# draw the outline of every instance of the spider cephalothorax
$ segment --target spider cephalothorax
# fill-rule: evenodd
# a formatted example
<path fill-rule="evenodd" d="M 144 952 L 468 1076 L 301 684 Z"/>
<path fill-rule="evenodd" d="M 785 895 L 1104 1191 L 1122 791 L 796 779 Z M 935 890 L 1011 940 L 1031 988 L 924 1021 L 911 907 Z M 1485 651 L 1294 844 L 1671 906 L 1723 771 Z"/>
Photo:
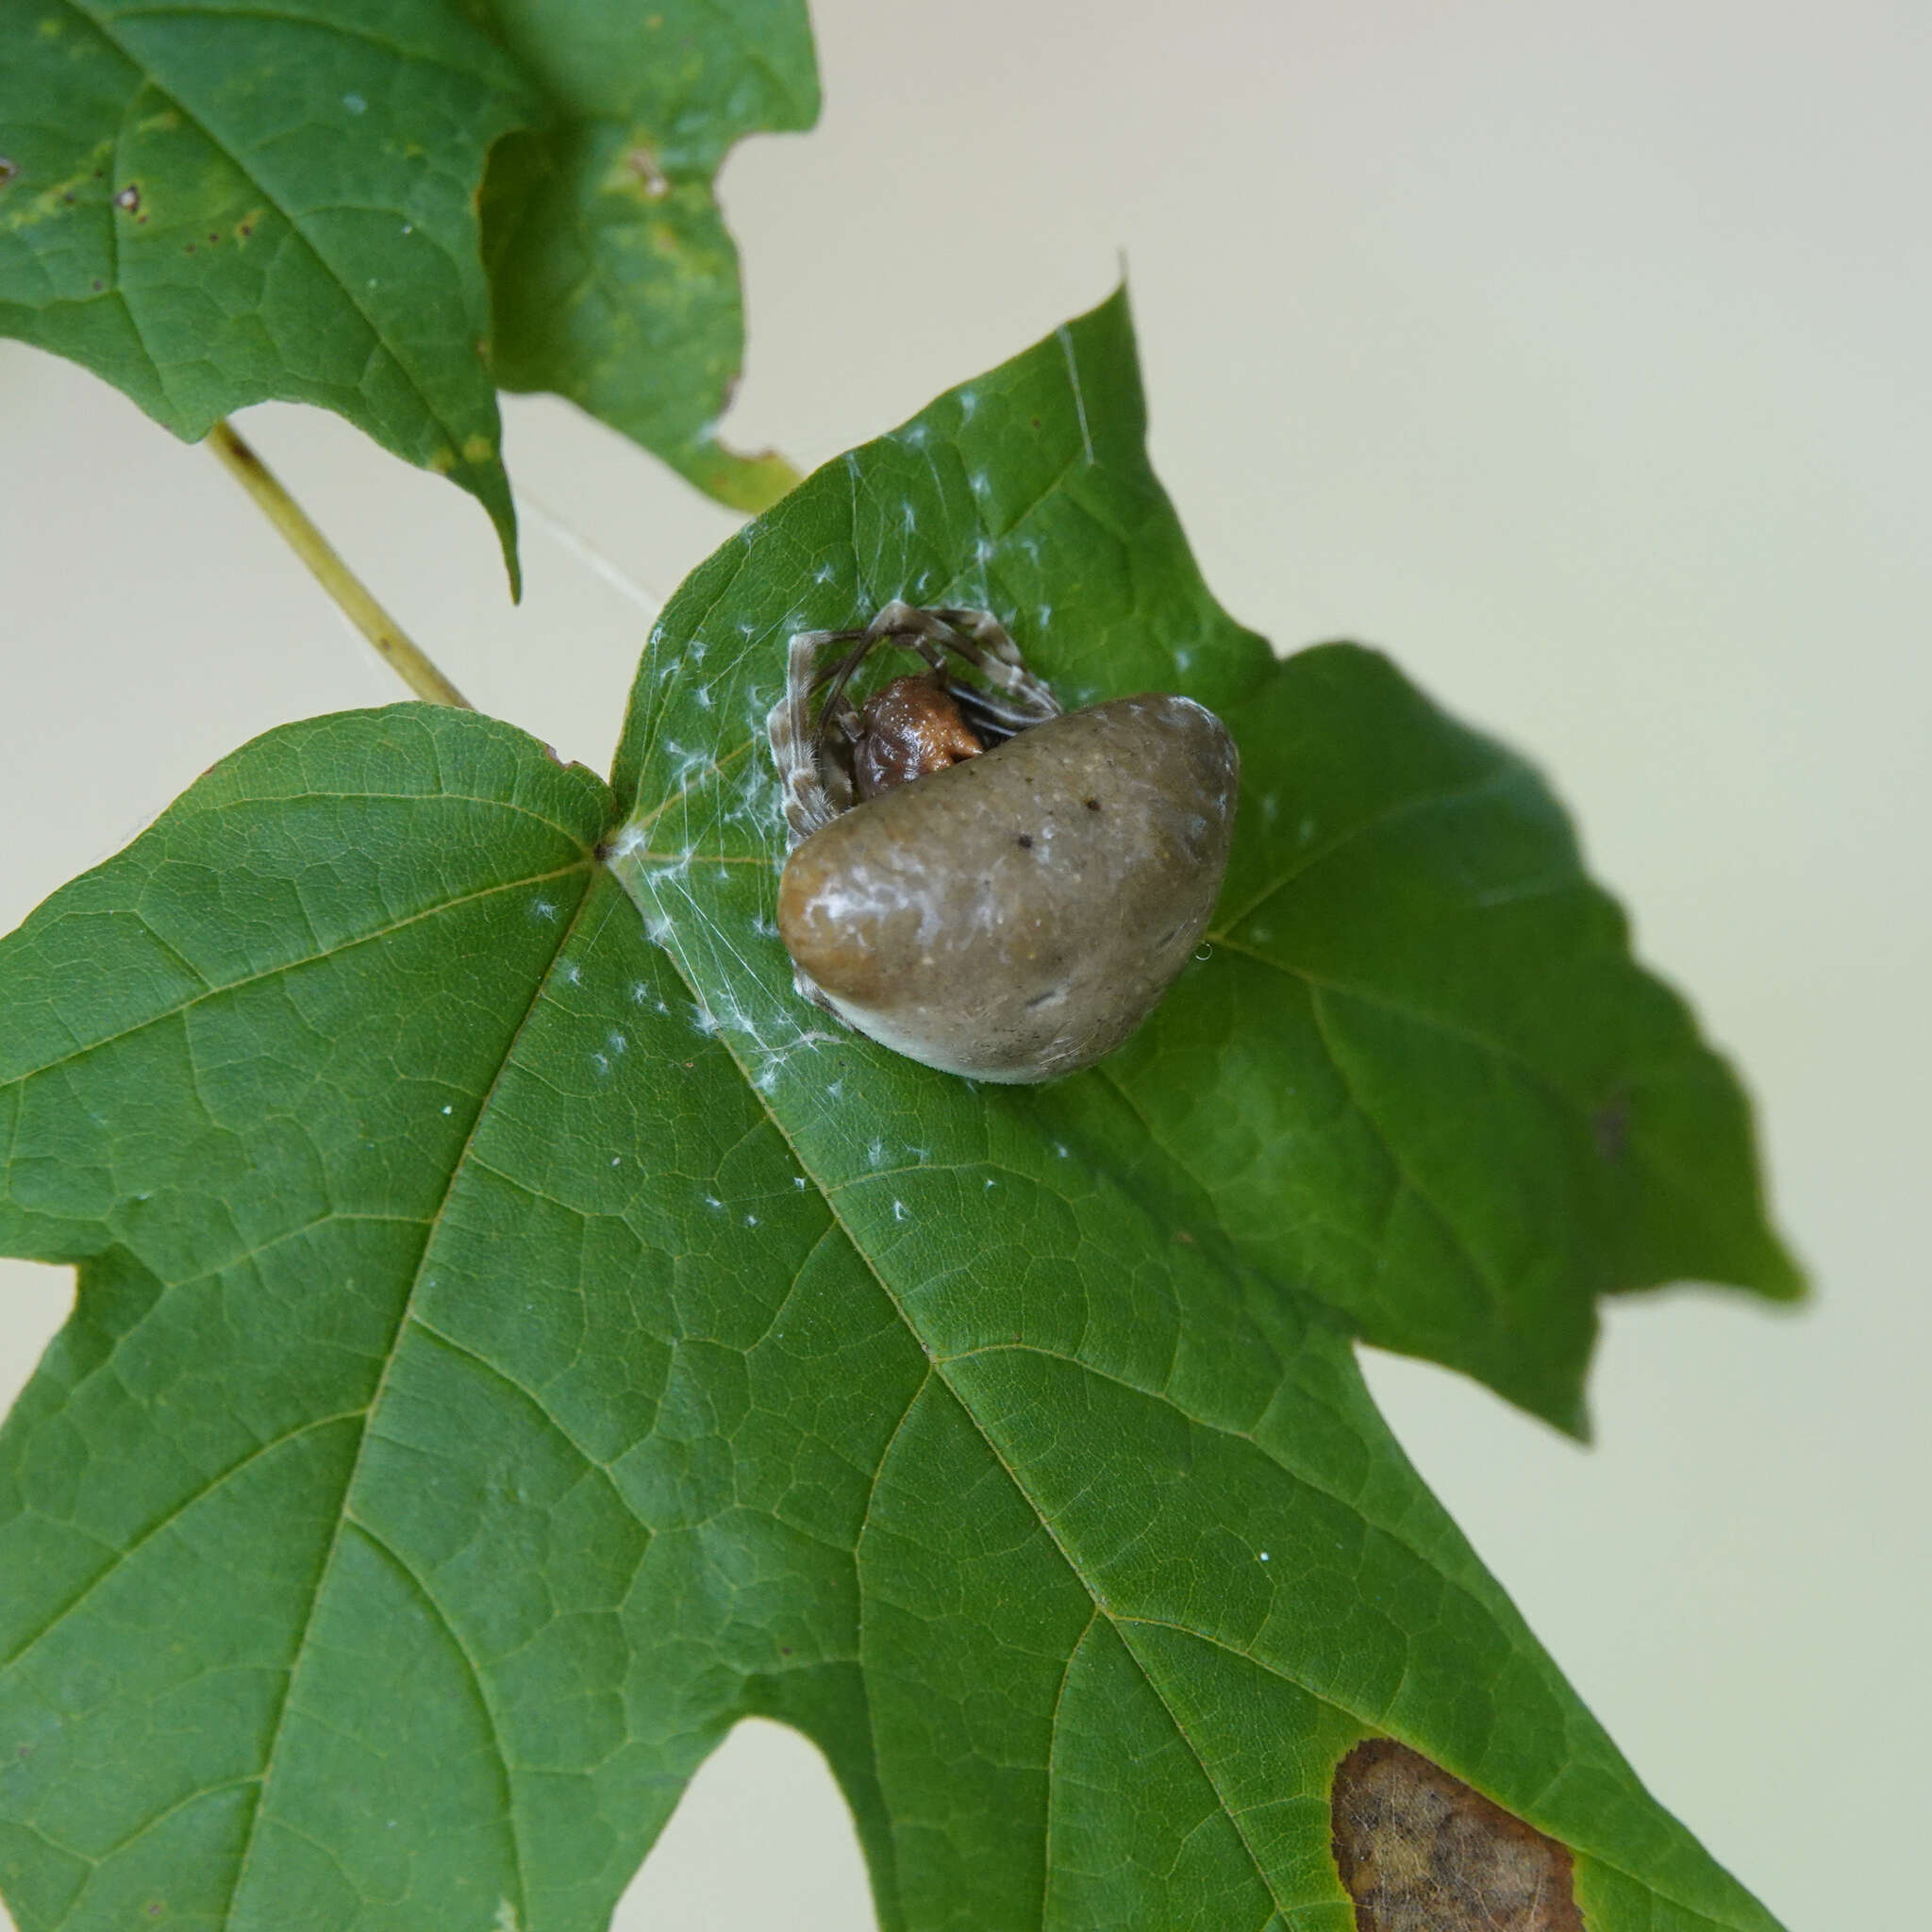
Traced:
<path fill-rule="evenodd" d="M 792 849 L 779 889 L 778 924 L 801 992 L 882 1044 L 941 1069 L 1004 1083 L 1041 1081 L 1088 1065 L 1123 1041 L 1158 1000 L 1205 931 L 1226 863 L 1238 781 L 1239 757 L 1221 721 L 1188 698 L 1147 692 L 1065 713 L 997 621 L 982 610 L 916 608 L 895 601 L 861 629 L 797 633 L 791 641 L 786 694 L 769 717 Z M 849 690 L 865 658 L 883 646 L 914 652 L 929 668 L 885 683 L 860 707 Z"/>

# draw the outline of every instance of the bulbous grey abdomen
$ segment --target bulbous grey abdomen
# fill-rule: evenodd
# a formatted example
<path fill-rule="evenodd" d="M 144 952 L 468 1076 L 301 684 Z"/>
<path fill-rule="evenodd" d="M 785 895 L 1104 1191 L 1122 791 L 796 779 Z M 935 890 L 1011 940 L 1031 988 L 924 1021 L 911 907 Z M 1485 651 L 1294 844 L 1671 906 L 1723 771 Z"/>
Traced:
<path fill-rule="evenodd" d="M 1038 1082 L 1091 1065 L 1132 1033 L 1185 964 L 1208 924 L 1225 869 L 1238 791 L 1239 756 L 1222 722 L 1189 698 L 1152 693 L 1110 701 L 1038 724 L 990 751 L 861 803 L 807 839 L 791 857 L 780 884 L 777 924 L 793 960 L 855 1028 L 910 1058 L 943 1070 L 994 1082 Z"/>

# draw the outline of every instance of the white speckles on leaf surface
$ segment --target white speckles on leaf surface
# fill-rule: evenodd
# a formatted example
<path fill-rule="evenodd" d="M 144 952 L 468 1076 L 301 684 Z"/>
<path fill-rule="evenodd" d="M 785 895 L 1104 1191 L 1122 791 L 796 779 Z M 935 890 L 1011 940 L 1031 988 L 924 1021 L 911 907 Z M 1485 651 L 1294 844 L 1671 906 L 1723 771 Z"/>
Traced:
<path fill-rule="evenodd" d="M 833 1218 L 831 1240 L 865 1246 L 867 1269 L 944 1383 L 946 1413 L 961 1420 L 962 1441 L 1020 1417 L 1082 1416 L 1082 1429 L 1093 1424 L 1096 1396 L 1079 1366 L 1104 1331 L 1110 1346 L 1133 1354 L 1133 1323 L 1122 1303 L 1158 1274 L 1179 1300 L 1141 1307 L 1149 1335 L 1176 1320 L 1185 1327 L 1221 1292 L 1223 1242 L 1233 1242 L 1241 1266 L 1261 1266 L 1279 1319 L 1335 1253 L 1333 1243 L 1305 1254 L 1283 1236 L 1283 1227 L 1344 1229 L 1366 1272 L 1364 1301 L 1347 1306 L 1343 1283 L 1329 1289 L 1355 1323 L 1389 1280 L 1418 1265 L 1412 1247 L 1396 1252 L 1403 1215 L 1391 1213 L 1383 1123 L 1362 1116 L 1369 1091 L 1337 1093 L 1351 1055 L 1364 1057 L 1378 1077 L 1407 1081 L 1414 1044 L 1356 1035 L 1355 1012 L 1322 1011 L 1334 1043 L 1297 1026 L 1282 1034 L 1242 1026 L 1243 1014 L 1298 1012 L 1293 981 L 1272 977 L 1284 970 L 1243 950 L 1249 939 L 1270 950 L 1324 879 L 1309 874 L 1288 892 L 1282 878 L 1304 856 L 1281 831 L 1306 815 L 1330 827 L 1354 774 L 1391 772 L 1404 784 L 1454 790 L 1457 763 L 1473 742 L 1361 652 L 1316 653 L 1279 668 L 1265 648 L 1226 623 L 1202 591 L 1165 505 L 1140 462 L 1138 393 L 1125 393 L 1106 330 L 1087 318 L 1049 341 L 1022 375 L 987 377 L 877 443 L 838 461 L 764 520 L 757 545 L 733 550 L 689 590 L 688 623 L 713 638 L 735 628 L 746 644 L 737 661 L 706 666 L 717 677 L 712 715 L 745 719 L 746 757 L 764 771 L 760 713 L 774 700 L 782 665 L 780 639 L 799 630 L 860 625 L 895 595 L 933 603 L 988 601 L 1066 699 L 1091 704 L 1119 691 L 1157 691 L 1179 676 L 1192 696 L 1229 716 L 1257 748 L 1260 808 L 1243 816 L 1248 845 L 1229 881 L 1227 903 L 1237 914 L 1267 903 L 1266 917 L 1231 921 L 1228 938 L 1188 965 L 1175 993 L 1145 1032 L 1098 1073 L 1040 1091 L 1021 1106 L 996 1089 L 932 1079 L 854 1037 L 822 1031 L 791 990 L 787 961 L 768 932 L 771 884 L 783 840 L 774 799 L 753 799 L 742 775 L 688 772 L 677 757 L 699 708 L 686 681 L 641 681 L 620 773 L 645 808 L 664 815 L 653 835 L 658 851 L 692 850 L 720 863 L 695 865 L 683 876 L 650 871 L 629 880 L 641 902 L 674 924 L 669 951 L 681 977 L 715 1004 L 728 993 L 734 1016 L 718 1040 L 808 1176 L 791 1175 L 799 1200 L 825 1199 Z M 1246 1629 L 1274 1629 L 1274 1600 L 1291 1598 L 1309 1569 L 1347 1568 L 1361 1531 L 1343 1519 L 1299 1536 L 1258 1488 L 1213 1588 L 1215 1604 L 1248 1605 Z M 948 1478 L 921 1465 L 932 1481 L 900 1516 L 868 1518 L 868 1547 L 883 1555 L 903 1533 L 929 1562 L 948 1562 L 932 1524 Z M 1383 854 L 1365 837 L 1348 880 L 1357 891 L 1321 900 L 1321 937 L 1368 934 L 1361 890 L 1401 891 L 1382 881 Z M 946 1908 L 990 1925 L 1037 1923 L 1040 1882 L 1010 1912 L 980 1906 L 975 1885 L 996 1890 L 1004 1865 L 994 1855 L 947 1887 Z M 1165 1662 L 1164 1636 L 1144 1639 L 1135 1630 L 1129 1675 L 1116 1683 L 1096 1660 L 1092 1667 L 1110 1688 L 1091 1707 L 1122 1722 Z M 1101 1632 L 1143 1586 L 1136 1576 L 1089 1574 L 1068 1612 L 1071 1647 L 1102 1606 Z M 974 1612 L 958 1610 L 972 1591 L 965 1574 L 947 1569 L 952 1616 L 998 1621 L 992 1606 L 1053 1587 L 989 1582 Z M 1237 1441 L 1276 1439 L 1254 1419 L 1283 1394 L 1277 1382 L 1273 1396 L 1255 1390 L 1255 1407 L 1188 1436 L 1191 1456 L 1204 1457 L 1214 1426 L 1230 1427 Z M 1256 1663 L 1253 1637 L 1241 1640 L 1236 1699 L 1282 1695 L 1275 1665 Z M 936 1631 L 956 1625 L 919 1612 L 906 1618 L 907 1667 L 924 1687 Z M 1110 1491 L 1124 1509 L 1143 1512 L 1126 1540 L 1136 1549 L 1146 1540 L 1148 1498 L 1124 1453 Z M 1166 1923 L 1160 1905 L 1139 1899 L 1130 1907 L 1114 1899 L 1087 1910 L 1086 1923 Z M 912 1258 L 941 1229 L 959 1258 L 934 1280 L 917 1276 Z M 1048 1439 L 1045 1430 L 1023 1448 L 1004 1439 L 990 1454 L 988 1471 L 1020 1468 Z M 1144 1740 L 1120 1745 L 1128 1754 L 1164 1750 L 1170 1736 L 1156 1695 Z M 1417 1685 L 1435 1667 L 1416 1654 L 1391 1660 L 1389 1684 Z M 1200 1596 L 1148 1611 L 1151 1619 L 1196 1628 Z M 1085 1654 L 1074 1668 L 1055 1667 L 1041 1694 L 1050 1701 L 1080 1682 Z M 1462 1096 L 1478 1113 L 1500 1105 L 1487 1072 Z M 1052 1439 L 1068 1456 L 1069 1493 L 1090 1494 L 1070 1473 L 1079 1431 L 1069 1424 Z M 1313 1149 L 1340 1163 L 1324 1177 L 1280 1152 Z M 1146 1373 L 1174 1401 L 1174 1357 L 1163 1352 Z M 1580 1746 L 1581 1731 L 1542 1740 L 1550 1763 Z M 1030 1503 L 1016 1506 L 1011 1549 L 1039 1517 Z M 1727 1890 L 1725 1907 L 1760 1931 L 1767 1922 Z M 906 1411 L 902 1442 L 921 1439 L 926 1410 Z M 1550 1687 L 1551 1709 L 1574 1710 L 1553 1674 L 1537 1681 Z M 1077 1733 L 1088 1707 L 1071 1689 L 1064 1715 Z M 1253 1924 L 1281 1911 L 1281 1898 L 1257 1895 Z M 1190 1735 L 1193 1762 L 1212 1763 L 1217 1746 Z M 1198 1106 L 1203 1091 L 1231 1096 L 1211 1119 Z M 1324 1831 L 1310 1845 L 1311 1869 L 1328 1870 Z M 1064 1519 L 1055 1523 L 1062 1560 L 1077 1535 Z M 996 599 L 980 591 L 986 570 L 1003 564 Z M 1377 974 L 1390 962 L 1362 936 L 1364 958 Z M 1452 1199 L 1466 1200 L 1466 1175 L 1444 1180 Z M 1519 1661 L 1530 1657 L 1515 1636 L 1497 1640 Z M 1074 1921 L 1086 1909 L 1069 1896 L 1055 1907 Z M 1363 1603 L 1359 1627 L 1373 1627 L 1383 1610 Z M 1099 1279 L 1100 1255 L 1119 1252 L 1120 1264 Z M 1332 1880 L 1312 1907 L 1326 1910 L 1337 1903 Z M 665 627 L 674 649 L 680 603 L 675 601 Z M 1405 763 L 1383 741 L 1394 722 Z M 1404 831 L 1448 832 L 1418 822 L 1397 821 Z M 1542 1368 L 1511 1384 L 1520 1400 Z M 1231 1356 L 1218 1344 L 1207 1353 L 1224 1368 Z M 1306 1634 L 1281 1638 L 1300 1657 Z M 1105 505 L 1105 541 L 1096 541 L 1095 516 Z M 1634 1796 L 1625 1817 L 1652 1816 Z M 1392 869 L 1397 879 L 1413 848 L 1405 846 Z M 1350 1603 L 1358 1578 L 1336 1586 Z M 1487 1582 L 1467 1582 L 1487 1607 Z M 1429 1705 L 1435 1724 L 1454 1703 Z M 1357 739 L 1364 737 L 1376 755 L 1364 758 Z M 1330 741 L 1348 743 L 1346 764 Z M 1110 1484 L 1088 1472 L 1097 1492 Z M 775 633 L 768 613 L 784 612 Z M 1201 1801 L 1219 1817 L 1212 1793 Z M 1338 1734 L 1335 1757 L 1350 1740 Z M 1052 1230 L 1066 1217 L 1064 1240 Z"/>

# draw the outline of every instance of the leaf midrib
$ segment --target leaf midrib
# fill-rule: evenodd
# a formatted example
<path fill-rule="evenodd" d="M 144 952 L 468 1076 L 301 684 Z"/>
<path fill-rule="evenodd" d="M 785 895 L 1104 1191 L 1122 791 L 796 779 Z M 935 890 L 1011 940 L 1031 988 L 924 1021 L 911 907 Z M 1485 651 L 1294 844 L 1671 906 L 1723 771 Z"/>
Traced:
<path fill-rule="evenodd" d="M 1191 1738 L 1178 1722 L 1158 1685 L 1154 1683 L 1144 1663 L 1121 1631 L 1122 1622 L 1145 1622 L 1153 1620 L 1121 1618 L 1104 1603 L 1073 1557 L 1048 1517 L 988 1432 L 965 1397 L 945 1373 L 947 1363 L 980 1353 L 992 1353 L 991 1348 L 959 1352 L 957 1356 L 941 1357 L 931 1354 L 899 1295 L 894 1291 L 835 1203 L 833 1191 L 804 1157 L 791 1133 L 750 1076 L 748 1069 L 724 1033 L 717 1036 L 746 1087 L 800 1169 L 811 1181 L 848 1247 L 869 1273 L 893 1310 L 904 1331 L 926 1357 L 929 1371 L 893 1430 L 894 1439 L 918 1403 L 920 1395 L 935 1377 L 939 1380 L 985 1445 L 1056 1550 L 1065 1567 L 1088 1597 L 1094 1616 L 1105 1617 L 1154 1695 L 1190 1754 L 1200 1768 L 1221 1811 L 1235 1831 L 1253 1866 L 1257 1880 L 1274 1902 L 1278 1912 L 1284 1910 L 1270 1875 L 1259 1861 L 1235 1812 L 1231 1809 L 1203 1761 Z M 1273 1666 L 1250 1656 L 1247 1660 L 1272 1674 L 1282 1675 L 1320 1701 L 1367 1725 L 1377 1722 L 1339 1703 L 1328 1694 L 1275 1670 Z M 702 991 L 680 959 L 668 950 L 665 954 L 694 1000 L 703 998 Z M 854 1558 L 870 1519 L 871 1497 L 854 1541 Z M 1299 1474 L 1286 1468 L 1271 1456 L 1267 1458 L 1293 1481 L 1306 1480 Z M 872 1496 L 875 1496 L 877 1481 L 885 1467 L 886 1456 L 883 1451 L 874 1472 Z M 1460 1588 L 1444 1576 L 1443 1581 L 1450 1588 Z M 1266 1457 L 1269 1453 L 1257 1442 L 1254 1446 Z M 1049 1764 L 1048 1790 L 1053 1789 Z M 874 1734 L 874 1752 L 876 1756 L 877 1740 Z M 1320 1487 L 1309 1482 L 1311 1490 Z M 1081 1362 L 1083 1371 L 1090 1366 Z M 1138 1391 L 1144 1395 L 1153 1391 Z M 1067 1666 L 1071 1669 L 1071 1652 Z"/>
<path fill-rule="evenodd" d="M 1507 788 L 1508 782 L 1524 777 L 1522 769 L 1499 754 L 1492 769 L 1479 780 L 1454 789 L 1421 791 L 1391 802 L 1340 828 L 1307 851 L 1293 855 L 1284 871 L 1270 878 L 1239 908 L 1223 913 L 1218 908 L 1210 939 L 1224 943 L 1226 931 L 1247 921 L 1293 882 L 1352 842 L 1418 812 L 1458 806 Z M 1277 669 L 1292 660 L 1276 660 Z"/>
<path fill-rule="evenodd" d="M 1593 1128 L 1588 1106 L 1522 1051 L 1495 1039 L 1361 986 L 1326 977 L 1295 963 L 1277 958 L 1219 933 L 1212 942 L 1306 985 L 1318 1008 L 1324 992 L 1353 1000 L 1488 1056 L 1512 1069 L 1553 1100 L 1587 1132 Z M 1625 1151 L 1650 1180 L 1690 1208 L 1702 1209 L 1702 1199 L 1683 1179 L 1651 1157 L 1641 1140 L 1632 1135 Z M 1399 1173 L 1404 1171 L 1401 1158 L 1377 1117 L 1354 1097 L 1353 1087 L 1318 1019 L 1324 1051 L 1339 1078 L 1349 1088 L 1351 1105 L 1371 1124 Z M 1646 1285 L 1635 1282 L 1605 1282 L 1600 1291 L 1626 1291 Z"/>
<path fill-rule="evenodd" d="M 475 1112 L 450 1171 L 449 1180 L 425 1227 L 418 1259 L 383 1353 L 382 1365 L 362 1413 L 356 1452 L 339 1495 L 334 1524 L 298 1640 L 288 1662 L 266 1756 L 256 1780 L 258 1790 L 220 1923 L 225 1929 L 232 1926 L 264 1815 L 295 1686 L 347 1525 L 352 1524 L 379 1547 L 388 1550 L 354 1515 L 351 1505 L 367 1454 L 373 1419 L 381 1404 L 411 1322 L 436 1238 L 503 1078 L 515 1060 L 517 1046 L 541 1005 L 555 972 L 594 894 L 589 878 L 542 971 L 535 975 L 531 994 Z M 520 1918 L 528 1907 L 516 1805 L 506 1803 L 506 1818 Z M 458 1651 L 476 1676 L 466 1648 Z M 508 1758 L 498 1752 L 508 1783 Z M 483 1698 L 495 1734 L 494 1713 Z M 425 1596 L 427 1590 L 406 1570 Z M 591 870 L 582 862 L 572 870 Z"/>
<path fill-rule="evenodd" d="M 891 1307 L 904 1331 L 927 1357 L 927 1373 L 892 1432 L 896 1436 L 932 1379 L 937 1378 L 974 1430 L 1058 1555 L 1064 1566 L 1088 1597 L 1096 1615 L 1105 1616 L 1182 1742 L 1200 1768 L 1221 1811 L 1243 1846 L 1259 1882 L 1280 1913 L 1285 1911 L 1266 1870 L 1260 1864 L 1241 1825 L 1239 1815 L 1226 1802 L 1202 1760 L 1193 1740 L 1177 1718 L 1121 1626 L 1169 1626 L 1239 1657 L 1250 1665 L 1294 1686 L 1331 1708 L 1374 1731 L 1381 1731 L 1383 1718 L 1360 1711 L 1251 1653 L 1235 1648 L 1224 1639 L 1167 1620 L 1117 1613 L 1101 1600 L 1061 1541 L 1052 1522 L 989 1434 L 966 1398 L 944 1373 L 947 1363 L 978 1354 L 1013 1349 L 1013 1344 L 993 1344 L 943 1357 L 928 1353 L 916 1324 L 836 1204 L 835 1193 L 802 1153 L 792 1133 L 761 1091 L 725 1032 L 715 1036 L 736 1068 L 744 1086 L 786 1146 L 798 1169 L 810 1179 L 838 1230 Z M 1636 1874 L 1597 1847 L 1565 1839 L 1571 1849 L 1623 1875 L 1644 1891 L 1724 1932 L 1757 1932 L 1757 1927 L 1734 1919 L 1718 1920 L 1668 1890 L 1653 1879 Z M 1291 1480 L 1301 1483 L 1357 1515 L 1366 1526 L 1410 1549 L 1447 1588 L 1461 1592 L 1465 1587 L 1391 1531 L 1361 1515 L 1356 1505 L 1334 1495 L 1269 1454 L 1254 1438 L 1233 1431 L 1224 1431 L 1250 1442 Z M 665 948 L 665 955 L 694 1001 L 704 997 L 695 980 L 674 951 Z M 872 1507 L 870 1500 L 854 1544 L 854 1558 Z M 1217 1425 L 1175 1409 L 1187 1421 L 1213 1430 Z M 1157 1392 L 1123 1383 L 1136 1392 L 1162 1401 L 1168 1399 Z M 1120 1381 L 1084 1362 L 1076 1363 L 1083 1372 Z M 884 1452 L 874 1473 L 873 1495 L 885 1464 Z M 1031 1344 L 1022 1344 L 1022 1352 L 1053 1355 Z M 1049 1768 L 1047 1782 L 1050 1801 L 1052 1783 Z M 868 1722 L 873 1720 L 869 1702 Z"/>

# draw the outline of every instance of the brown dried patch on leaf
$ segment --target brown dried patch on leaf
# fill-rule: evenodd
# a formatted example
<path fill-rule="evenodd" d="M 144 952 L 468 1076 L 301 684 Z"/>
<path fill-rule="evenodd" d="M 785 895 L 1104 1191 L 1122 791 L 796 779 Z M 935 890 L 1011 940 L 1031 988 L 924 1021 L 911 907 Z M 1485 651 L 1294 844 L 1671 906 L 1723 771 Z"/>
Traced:
<path fill-rule="evenodd" d="M 1354 1748 L 1337 1770 L 1332 1795 L 1333 1851 L 1343 1885 L 1355 1903 L 1357 1932 L 1586 1932 L 1574 1900 L 1571 1853 L 1420 1755 L 1391 1740 L 1371 1740 Z"/>
<path fill-rule="evenodd" d="M 1614 1162 L 1622 1158 L 1628 1142 L 1631 1108 L 1628 1093 L 1619 1092 L 1593 1115 L 1592 1124 L 1597 1151 L 1606 1162 Z"/>

